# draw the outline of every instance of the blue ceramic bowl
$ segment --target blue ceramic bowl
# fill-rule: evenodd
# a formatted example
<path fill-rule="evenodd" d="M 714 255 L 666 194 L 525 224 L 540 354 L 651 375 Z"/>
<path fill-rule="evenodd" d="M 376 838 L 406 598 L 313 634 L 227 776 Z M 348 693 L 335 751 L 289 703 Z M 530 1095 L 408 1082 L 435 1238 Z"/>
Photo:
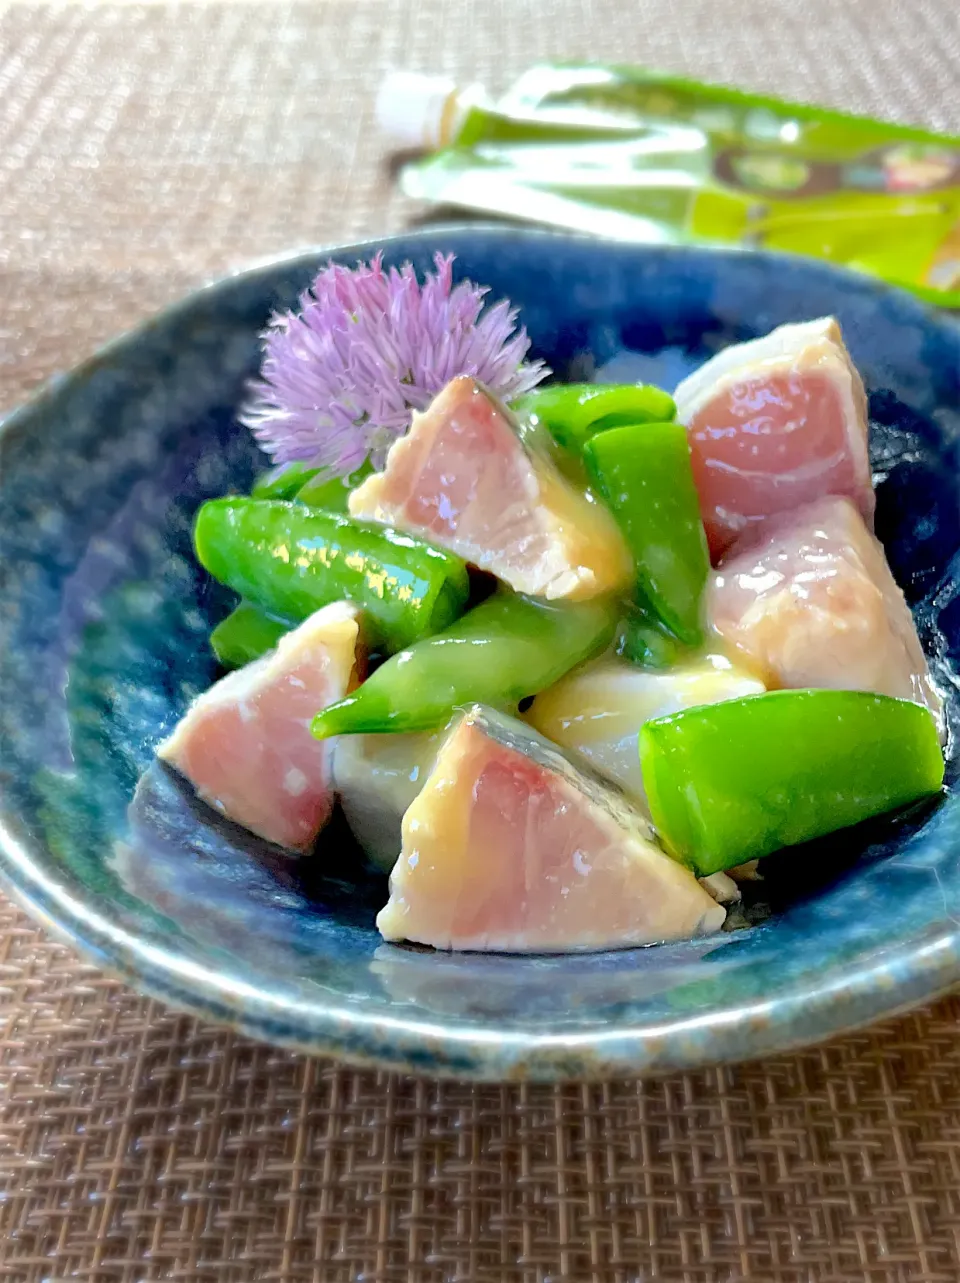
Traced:
<path fill-rule="evenodd" d="M 292 305 L 327 254 L 311 253 L 224 281 L 192 297 L 51 387 L 5 423 L 0 462 L 0 867 L 8 888 L 34 915 L 141 990 L 279 1044 L 412 1070 L 484 1078 L 561 1078 L 643 1073 L 756 1056 L 822 1038 L 927 999 L 960 977 L 960 803 L 957 798 L 772 859 L 762 891 L 771 915 L 759 926 L 711 940 L 583 957 L 450 956 L 382 944 L 373 924 L 386 884 L 362 868 L 342 831 L 330 833 L 323 857 L 298 867 L 273 858 L 248 835 L 219 821 L 152 760 L 154 747 L 215 672 L 206 637 L 229 603 L 191 557 L 191 517 L 203 498 L 247 485 L 262 462 L 234 418 L 245 380 L 258 364 L 258 333 L 274 307 Z M 386 243 L 386 262 L 429 267 L 435 249 L 455 251 L 458 270 L 518 304 L 539 354 L 566 378 L 647 378 L 669 386 L 719 348 L 791 321 L 836 313 L 869 390 L 880 533 L 943 678 L 960 648 L 958 442 L 960 435 L 960 329 L 903 293 L 813 262 L 771 255 L 614 245 L 532 232 L 456 228 L 412 234 Z M 349 264 L 377 247 L 359 244 L 334 254 Z"/>

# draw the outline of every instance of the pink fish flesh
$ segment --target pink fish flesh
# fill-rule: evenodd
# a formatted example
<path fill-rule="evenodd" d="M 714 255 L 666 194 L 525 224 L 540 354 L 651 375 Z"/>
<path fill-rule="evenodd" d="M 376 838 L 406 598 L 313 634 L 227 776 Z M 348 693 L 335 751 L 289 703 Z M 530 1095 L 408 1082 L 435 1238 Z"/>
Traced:
<path fill-rule="evenodd" d="M 790 688 L 814 687 L 871 691 L 924 704 L 940 719 L 943 705 L 931 678 L 908 605 L 891 573 L 881 545 L 868 530 L 860 513 L 848 498 L 828 497 L 772 520 L 723 560 L 710 587 L 708 612 L 714 628 L 769 685 Z"/>
<path fill-rule="evenodd" d="M 845 495 L 854 502 L 866 522 L 872 526 L 874 499 L 867 444 L 868 429 L 865 391 L 833 317 L 779 327 L 765 337 L 724 349 L 679 385 L 675 394 L 679 421 L 687 425 L 693 469 L 712 558 L 715 562 L 737 538 L 768 517 L 794 509 L 826 495 Z"/>
<path fill-rule="evenodd" d="M 647 823 L 615 787 L 572 765 L 556 746 L 514 719 L 474 706 L 452 729 L 424 786 L 403 817 L 403 847 L 391 876 L 389 901 L 376 920 L 387 940 L 412 940 L 444 949 L 531 952 L 623 947 L 705 934 L 719 929 L 726 915 L 688 870 L 665 854 L 655 843 Z"/>
<path fill-rule="evenodd" d="M 314 713 L 345 696 L 356 683 L 363 656 L 359 653 L 359 611 L 349 603 L 337 602 L 320 609 L 280 641 L 275 650 L 218 681 L 192 704 L 171 735 L 157 752 L 191 782 L 199 796 L 231 820 L 271 842 L 297 851 L 309 850 L 330 815 L 334 802 L 331 768 L 332 741 L 318 741 L 309 730 Z"/>

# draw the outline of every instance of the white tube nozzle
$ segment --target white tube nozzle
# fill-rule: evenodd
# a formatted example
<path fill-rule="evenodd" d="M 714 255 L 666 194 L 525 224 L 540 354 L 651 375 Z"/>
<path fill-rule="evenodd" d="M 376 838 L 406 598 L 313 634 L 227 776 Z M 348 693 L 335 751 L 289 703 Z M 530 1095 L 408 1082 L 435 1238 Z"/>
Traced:
<path fill-rule="evenodd" d="M 380 86 L 376 101 L 376 117 L 379 128 L 401 147 L 435 149 L 448 139 L 451 107 L 457 92 L 457 84 L 451 79 L 444 76 L 401 71 L 387 73 Z"/>

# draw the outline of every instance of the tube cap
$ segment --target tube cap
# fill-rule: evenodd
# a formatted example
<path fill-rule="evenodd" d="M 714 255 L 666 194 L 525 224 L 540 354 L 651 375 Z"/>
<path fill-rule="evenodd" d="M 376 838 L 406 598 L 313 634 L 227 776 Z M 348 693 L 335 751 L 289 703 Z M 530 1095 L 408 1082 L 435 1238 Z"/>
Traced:
<path fill-rule="evenodd" d="M 458 89 L 456 83 L 448 77 L 403 71 L 395 71 L 387 74 L 381 84 L 376 101 L 376 117 L 378 126 L 400 146 L 414 148 L 437 148 L 441 143 L 442 126 L 448 102 Z"/>

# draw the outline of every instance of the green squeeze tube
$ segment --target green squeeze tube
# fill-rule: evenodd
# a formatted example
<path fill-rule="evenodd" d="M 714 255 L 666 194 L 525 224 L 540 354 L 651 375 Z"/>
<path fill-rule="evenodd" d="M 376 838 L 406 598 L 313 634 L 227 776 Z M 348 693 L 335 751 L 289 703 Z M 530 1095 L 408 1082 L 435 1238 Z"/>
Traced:
<path fill-rule="evenodd" d="M 379 123 L 402 146 L 430 153 L 401 169 L 403 191 L 418 199 L 625 240 L 665 243 L 725 243 L 814 255 L 897 283 L 943 306 L 960 306 L 960 138 L 666 75 L 635 66 L 574 64 L 532 66 L 496 103 L 477 86 L 462 90 L 443 78 L 404 74 L 385 78 L 378 101 Z"/>

